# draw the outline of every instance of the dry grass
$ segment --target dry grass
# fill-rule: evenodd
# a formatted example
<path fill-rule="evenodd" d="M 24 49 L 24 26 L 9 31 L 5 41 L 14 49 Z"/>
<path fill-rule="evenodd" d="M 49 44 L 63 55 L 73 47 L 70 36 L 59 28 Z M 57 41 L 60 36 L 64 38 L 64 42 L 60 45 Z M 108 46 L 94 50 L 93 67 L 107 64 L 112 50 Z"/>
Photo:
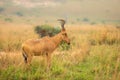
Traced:
<path fill-rule="evenodd" d="M 33 32 L 33 28 L 32 25 L 20 24 L 5 23 L 4 24 L 0 24 L 0 26 L 3 26 L 1 27 L 0 28 L 0 50 L 9 51 L 11 51 L 20 50 L 21 44 L 22 42 L 29 38 L 35 38 L 38 36 Z"/>
<path fill-rule="evenodd" d="M 34 25 L 11 23 L 0 23 L 0 72 L 0 79 L 8 79 L 13 80 L 11 79 L 15 78 L 15 80 L 21 79 L 28 80 L 26 79 L 32 80 L 36 79 L 37 80 L 41 79 L 46 80 L 51 80 L 55 79 L 62 80 L 60 79 L 69 80 L 96 80 L 119 80 L 120 78 L 120 30 L 115 27 L 113 26 L 115 25 L 105 25 L 107 26 L 99 25 L 67 25 L 68 36 L 70 37 L 71 41 L 71 48 L 67 51 L 62 51 L 58 48 L 54 53 L 52 61 L 52 69 L 48 76 L 45 71 L 44 73 L 45 67 L 44 69 L 43 60 L 45 60 L 41 57 L 34 57 L 33 61 L 32 62 L 31 72 L 28 71 L 27 70 L 25 74 L 24 71 L 20 68 L 23 64 L 23 58 L 21 54 L 21 43 L 27 39 L 31 38 L 35 38 L 39 37 L 33 32 L 34 26 L 33 28 Z M 6 76 L 4 76 L 4 72 L 7 72 Z M 12 70 L 17 70 L 17 71 L 13 73 Z M 12 73 L 15 75 L 11 75 L 7 73 Z M 10 66 L 14 67 L 11 70 Z M 37 65 L 41 64 L 40 65 L 40 66 Z"/>
<path fill-rule="evenodd" d="M 2 69 L 8 68 L 11 64 L 18 67 L 20 64 L 21 66 L 21 62 L 23 62 L 22 58 L 22 54 L 19 52 L 11 52 L 7 53 L 3 52 L 0 52 L 0 64 L 3 66 L 0 66 L 1 70 Z"/>

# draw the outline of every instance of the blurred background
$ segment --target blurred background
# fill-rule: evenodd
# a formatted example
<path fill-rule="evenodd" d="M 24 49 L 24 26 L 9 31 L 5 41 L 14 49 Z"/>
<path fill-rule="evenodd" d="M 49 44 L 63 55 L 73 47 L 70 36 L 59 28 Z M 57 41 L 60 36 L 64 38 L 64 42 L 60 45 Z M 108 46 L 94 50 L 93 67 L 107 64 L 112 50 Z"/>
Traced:
<path fill-rule="evenodd" d="M 78 24 L 82 22 L 93 24 L 103 23 L 107 23 L 112 24 L 110 23 L 119 24 L 120 22 L 120 4 L 119 6 L 120 0 L 0 0 L 0 20 L 10 21 L 12 22 L 16 21 L 20 22 L 25 21 L 29 23 L 42 23 L 42 22 L 46 23 L 53 22 L 57 19 L 59 18 L 63 18 L 67 20 L 68 20 L 69 24 Z"/>

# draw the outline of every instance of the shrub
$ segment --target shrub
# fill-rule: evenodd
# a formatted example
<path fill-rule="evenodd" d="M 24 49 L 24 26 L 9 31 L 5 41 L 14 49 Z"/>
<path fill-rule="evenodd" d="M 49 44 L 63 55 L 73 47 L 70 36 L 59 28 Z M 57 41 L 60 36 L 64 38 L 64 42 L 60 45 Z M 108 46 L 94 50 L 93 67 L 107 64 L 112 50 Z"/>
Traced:
<path fill-rule="evenodd" d="M 87 18 L 83 18 L 83 22 L 89 22 L 89 19 Z"/>
<path fill-rule="evenodd" d="M 39 26 L 40 25 L 36 26 L 34 30 L 36 34 L 37 33 L 40 37 L 49 36 L 53 36 L 58 33 L 60 32 L 60 28 L 55 28 L 51 26 L 47 25 L 41 25 Z"/>
<path fill-rule="evenodd" d="M 20 17 L 24 15 L 20 12 L 19 12 L 14 13 L 18 16 L 20 16 Z"/>
<path fill-rule="evenodd" d="M 5 18 L 5 21 L 10 22 L 12 22 L 12 19 L 10 18 Z"/>
<path fill-rule="evenodd" d="M 89 24 L 93 25 L 98 24 L 96 22 L 92 22 Z"/>
<path fill-rule="evenodd" d="M 1 7 L 0 8 L 0 13 L 4 11 L 5 9 Z"/>

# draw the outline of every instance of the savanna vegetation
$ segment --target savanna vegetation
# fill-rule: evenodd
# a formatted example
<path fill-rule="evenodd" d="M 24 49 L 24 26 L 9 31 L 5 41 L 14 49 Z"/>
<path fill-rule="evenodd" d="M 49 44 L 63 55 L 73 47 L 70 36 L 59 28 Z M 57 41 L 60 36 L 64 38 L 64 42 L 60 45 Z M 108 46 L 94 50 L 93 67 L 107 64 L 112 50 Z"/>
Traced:
<path fill-rule="evenodd" d="M 35 25 L 12 23 L 6 22 L 8 23 L 1 23 L 0 26 L 0 80 L 120 80 L 120 29 L 113 25 L 103 25 L 99 24 L 89 25 L 76 25 L 74 24 L 70 25 L 66 25 L 66 29 L 68 33 L 68 36 L 71 40 L 71 44 L 68 50 L 68 45 L 66 48 L 65 44 L 61 44 L 64 45 L 59 47 L 54 51 L 52 58 L 52 66 L 50 71 L 46 72 L 45 56 L 35 57 L 33 58 L 32 63 L 29 69 L 27 71 L 24 67 L 23 58 L 21 52 L 21 46 L 22 42 L 28 39 L 33 38 L 39 38 L 41 37 L 37 34 L 36 34 L 35 30 L 36 25 Z M 50 30 L 47 27 L 48 31 Z"/>

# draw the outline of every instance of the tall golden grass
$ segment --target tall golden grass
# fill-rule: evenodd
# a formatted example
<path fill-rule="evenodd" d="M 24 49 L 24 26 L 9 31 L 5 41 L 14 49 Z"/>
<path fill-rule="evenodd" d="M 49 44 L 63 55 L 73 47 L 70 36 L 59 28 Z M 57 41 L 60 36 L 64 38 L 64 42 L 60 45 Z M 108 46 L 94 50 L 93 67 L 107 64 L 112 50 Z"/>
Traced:
<path fill-rule="evenodd" d="M 89 80 L 95 79 L 96 80 L 119 80 L 120 78 L 120 52 L 120 30 L 113 25 L 99 25 L 95 24 L 97 25 L 67 25 L 66 28 L 68 29 L 66 29 L 71 40 L 71 46 L 69 50 L 67 51 L 62 51 L 58 48 L 54 53 L 53 65 L 57 64 L 57 65 L 62 66 L 58 68 L 60 68 L 60 71 L 63 70 L 62 72 L 59 73 L 59 70 L 58 71 L 59 74 L 62 73 L 60 77 L 62 77 L 59 79 L 64 79 L 66 71 L 70 71 L 72 70 L 68 70 L 70 67 L 71 66 L 73 70 L 70 75 L 67 76 L 71 77 L 68 79 L 74 79 L 73 75 L 77 75 L 75 76 L 77 79 L 81 79 L 82 76 L 85 80 L 87 80 L 86 77 L 80 75 L 83 73 L 85 75 L 84 71 L 81 73 L 80 73 L 76 70 L 74 70 L 78 68 L 75 66 L 79 66 L 80 69 L 82 66 L 80 68 L 80 64 L 84 64 L 88 65 L 90 66 L 83 66 L 88 68 L 90 71 L 91 69 L 91 74 L 94 74 L 94 78 L 92 78 L 88 75 L 86 75 L 90 78 Z M 21 52 L 21 46 L 22 42 L 28 39 L 33 38 L 38 38 L 38 35 L 34 33 L 34 25 L 23 24 L 13 23 L 1 23 L 0 26 L 0 70 L 1 72 L 8 68 L 9 66 L 13 65 L 14 67 L 18 67 L 22 65 L 23 59 Z M 40 60 L 41 64 L 42 62 L 39 58 L 35 57 L 33 60 L 33 64 L 34 63 L 36 59 L 36 62 Z M 68 69 L 66 68 L 64 68 L 64 66 L 68 66 Z M 50 76 L 54 78 L 56 77 Z M 31 80 L 34 79 L 33 77 Z M 75 72 L 75 73 L 72 72 L 76 71 Z M 92 66 L 92 70 L 91 68 Z"/>

